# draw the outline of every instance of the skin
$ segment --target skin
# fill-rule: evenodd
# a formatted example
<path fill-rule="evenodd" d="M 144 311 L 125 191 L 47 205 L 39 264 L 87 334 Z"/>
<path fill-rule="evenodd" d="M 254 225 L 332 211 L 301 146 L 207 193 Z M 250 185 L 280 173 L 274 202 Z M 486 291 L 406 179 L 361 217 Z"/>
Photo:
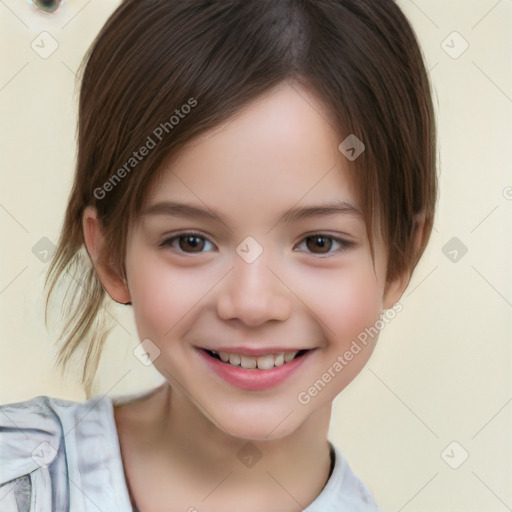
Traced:
<path fill-rule="evenodd" d="M 168 382 L 148 397 L 116 408 L 115 413 L 126 474 L 132 495 L 142 511 L 185 510 L 196 506 L 198 511 L 260 510 L 301 511 L 319 495 L 329 476 L 330 463 L 327 437 L 332 401 L 365 366 L 377 341 L 375 337 L 306 406 L 296 396 L 310 387 L 348 349 L 359 333 L 376 322 L 382 312 L 400 299 L 410 276 L 404 275 L 386 284 L 386 248 L 382 240 L 375 239 L 375 258 L 372 262 L 368 237 L 350 179 L 351 163 L 337 150 L 342 139 L 333 128 L 321 103 L 310 92 L 285 82 L 221 126 L 195 140 L 169 161 L 160 181 L 153 186 L 147 206 L 166 201 L 185 203 L 217 212 L 222 220 L 144 213 L 131 228 L 126 255 L 126 281 L 108 266 L 100 224 L 92 207 L 85 209 L 83 223 L 86 245 L 104 288 L 116 302 L 131 302 L 140 339 L 150 339 L 161 352 L 153 363 Z M 241 346 L 254 348 L 278 346 L 293 349 L 312 349 L 302 367 L 269 391 L 249 391 L 233 386 L 208 369 L 197 347 Z M 308 217 L 290 222 L 275 222 L 289 208 L 305 208 L 343 200 L 355 210 Z M 247 236 L 253 237 L 264 250 L 254 262 L 248 264 L 235 250 Z M 263 454 L 257 465 L 247 469 L 237 458 L 237 452 L 248 442 Z M 185 231 L 197 234 L 192 245 L 176 236 Z"/>

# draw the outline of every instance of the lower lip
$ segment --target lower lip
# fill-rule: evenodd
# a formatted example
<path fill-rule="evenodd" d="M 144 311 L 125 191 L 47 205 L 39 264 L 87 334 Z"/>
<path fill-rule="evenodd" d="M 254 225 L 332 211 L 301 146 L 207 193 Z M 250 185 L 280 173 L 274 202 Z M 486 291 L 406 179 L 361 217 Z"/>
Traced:
<path fill-rule="evenodd" d="M 263 390 L 272 388 L 278 385 L 288 378 L 306 362 L 314 350 L 310 350 L 303 355 L 281 366 L 268 370 L 250 369 L 246 369 L 229 364 L 207 354 L 204 349 L 198 349 L 200 356 L 204 359 L 206 363 L 217 375 L 230 384 L 236 387 L 247 390 Z"/>

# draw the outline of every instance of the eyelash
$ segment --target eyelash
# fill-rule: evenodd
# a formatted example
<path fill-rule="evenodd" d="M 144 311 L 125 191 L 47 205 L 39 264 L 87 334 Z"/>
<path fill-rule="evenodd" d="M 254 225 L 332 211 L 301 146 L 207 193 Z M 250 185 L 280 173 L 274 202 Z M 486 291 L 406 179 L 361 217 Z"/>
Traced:
<path fill-rule="evenodd" d="M 320 232 L 308 235 L 301 240 L 300 244 L 306 243 L 308 239 L 323 238 L 331 241 L 335 244 L 339 244 L 339 248 L 333 251 L 329 251 L 328 253 L 320 253 L 308 252 L 316 257 L 323 258 L 328 257 L 333 254 L 343 252 L 355 246 L 357 243 L 325 234 Z M 183 232 L 177 234 L 162 241 L 158 246 L 163 249 L 171 248 L 182 254 L 202 254 L 206 251 L 192 252 L 188 252 L 172 246 L 174 242 L 186 237 L 194 237 L 203 240 L 214 248 L 214 244 L 205 237 L 198 233 L 192 232 Z M 304 253 L 308 251 L 300 251 Z"/>

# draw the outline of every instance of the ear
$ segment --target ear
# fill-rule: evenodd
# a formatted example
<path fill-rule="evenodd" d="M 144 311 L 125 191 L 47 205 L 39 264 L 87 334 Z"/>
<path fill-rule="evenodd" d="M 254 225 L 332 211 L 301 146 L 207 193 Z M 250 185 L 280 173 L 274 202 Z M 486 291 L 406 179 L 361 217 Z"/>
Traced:
<path fill-rule="evenodd" d="M 104 289 L 114 301 L 123 304 L 128 304 L 131 300 L 127 283 L 125 279 L 116 272 L 109 260 L 109 256 L 104 249 L 106 248 L 101 222 L 98 218 L 95 207 L 89 206 L 84 209 L 82 220 L 82 226 L 86 248 L 97 273 L 99 279 Z"/>
<path fill-rule="evenodd" d="M 383 304 L 384 309 L 391 309 L 394 304 L 399 301 L 403 294 L 410 280 L 411 272 L 405 271 L 393 280 L 388 282 L 384 291 Z"/>
<path fill-rule="evenodd" d="M 406 289 L 410 281 L 414 267 L 412 264 L 411 267 L 405 270 L 393 280 L 388 282 L 385 289 L 383 301 L 385 309 L 390 309 L 395 303 L 399 301 Z M 417 214 L 414 219 L 412 228 L 413 232 L 412 244 L 413 250 L 411 257 L 415 262 L 417 254 L 419 256 L 425 242 L 425 214 Z"/>

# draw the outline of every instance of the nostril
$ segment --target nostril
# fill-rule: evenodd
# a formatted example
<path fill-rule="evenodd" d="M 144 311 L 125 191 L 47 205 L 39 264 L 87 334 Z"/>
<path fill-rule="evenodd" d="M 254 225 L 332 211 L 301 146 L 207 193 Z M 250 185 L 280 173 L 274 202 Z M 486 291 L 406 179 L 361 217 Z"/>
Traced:
<path fill-rule="evenodd" d="M 60 6 L 63 0 L 31 0 L 35 8 L 44 13 L 50 14 L 56 11 Z"/>

